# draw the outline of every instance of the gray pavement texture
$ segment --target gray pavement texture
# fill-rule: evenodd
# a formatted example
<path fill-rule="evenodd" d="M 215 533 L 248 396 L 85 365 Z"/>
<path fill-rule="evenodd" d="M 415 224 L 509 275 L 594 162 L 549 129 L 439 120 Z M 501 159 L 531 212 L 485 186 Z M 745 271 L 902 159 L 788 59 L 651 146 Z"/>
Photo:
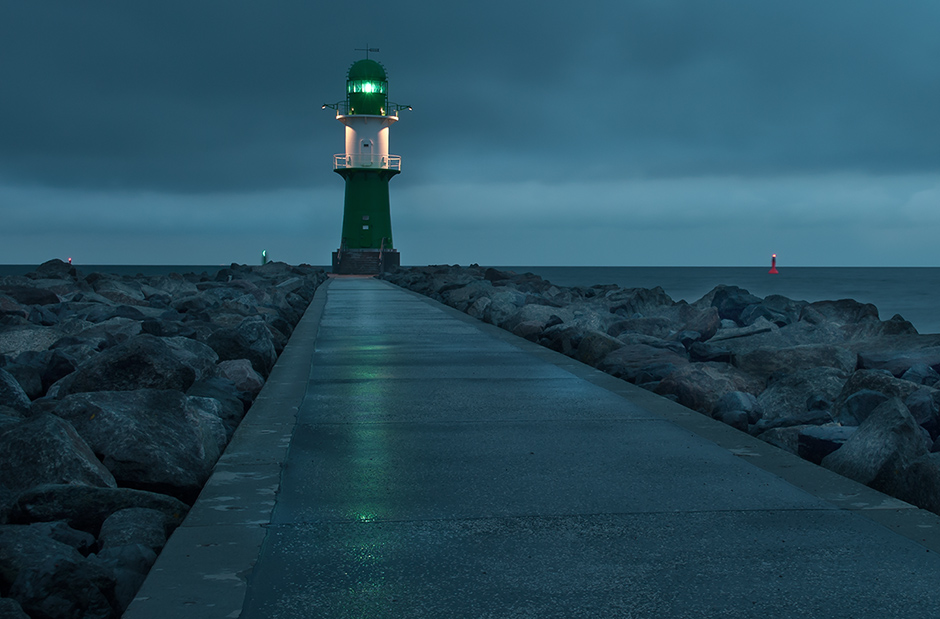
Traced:
<path fill-rule="evenodd" d="M 336 618 L 695 617 L 936 617 L 940 611 L 940 518 L 837 476 L 710 419 L 419 296 L 378 280 L 337 278 L 321 288 L 265 388 L 187 520 L 175 533 L 126 617 Z"/>

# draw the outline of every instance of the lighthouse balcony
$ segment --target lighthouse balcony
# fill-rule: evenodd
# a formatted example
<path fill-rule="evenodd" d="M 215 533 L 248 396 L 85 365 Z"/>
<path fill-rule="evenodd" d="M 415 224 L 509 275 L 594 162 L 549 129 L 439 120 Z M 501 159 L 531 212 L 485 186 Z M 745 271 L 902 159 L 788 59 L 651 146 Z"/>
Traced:
<path fill-rule="evenodd" d="M 356 168 L 401 170 L 401 157 L 396 155 L 351 154 L 347 154 L 343 153 L 334 155 L 334 169 Z"/>
<path fill-rule="evenodd" d="M 361 108 L 357 114 L 357 107 L 351 105 L 347 102 L 339 102 L 335 104 L 325 104 L 322 108 L 328 108 L 335 109 L 337 118 L 342 118 L 346 116 L 367 116 L 390 117 L 398 120 L 400 109 L 409 109 L 409 108 L 391 104 L 387 107 L 381 106 L 375 109 L 371 109 L 363 112 Z"/>

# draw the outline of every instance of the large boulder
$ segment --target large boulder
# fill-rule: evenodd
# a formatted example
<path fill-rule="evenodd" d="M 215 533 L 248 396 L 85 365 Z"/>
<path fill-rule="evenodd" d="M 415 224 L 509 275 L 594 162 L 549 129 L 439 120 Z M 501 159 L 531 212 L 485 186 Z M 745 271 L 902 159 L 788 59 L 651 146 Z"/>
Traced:
<path fill-rule="evenodd" d="M 84 363 L 76 370 L 51 387 L 48 395 L 60 398 L 70 394 L 99 391 L 131 391 L 141 389 L 169 389 L 184 391 L 189 388 L 196 379 L 197 373 L 188 362 L 188 355 L 182 353 L 180 347 L 153 335 L 143 334 L 108 349 Z"/>
<path fill-rule="evenodd" d="M 55 414 L 71 423 L 122 486 L 167 493 L 187 500 L 194 499 L 206 481 L 225 444 L 226 434 L 223 423 L 218 415 L 219 403 L 215 400 L 187 396 L 178 391 L 145 389 L 131 392 L 101 392 L 73 394 L 63 399 L 55 408 Z"/>
<path fill-rule="evenodd" d="M 722 422 L 743 431 L 748 431 L 750 425 L 757 424 L 763 413 L 760 403 L 754 394 L 741 391 L 731 391 L 722 395 L 712 412 L 712 416 Z"/>
<path fill-rule="evenodd" d="M 93 290 L 98 294 L 112 301 L 117 304 L 130 305 L 143 305 L 146 298 L 143 292 L 141 283 L 130 277 L 120 278 L 113 276 L 102 276 L 92 282 Z M 91 278 L 91 274 L 86 280 Z"/>
<path fill-rule="evenodd" d="M 88 561 L 104 572 L 113 583 L 112 604 L 119 613 L 123 613 L 133 600 L 144 581 L 148 572 L 156 560 L 156 554 L 153 550 L 142 544 L 133 543 L 120 546 L 111 546 L 100 551 L 95 555 L 88 556 Z"/>
<path fill-rule="evenodd" d="M 61 338 L 63 334 L 57 327 L 46 327 L 31 325 L 17 325 L 0 330 L 0 354 L 15 356 L 25 351 L 33 350 L 37 351 L 46 350 Z"/>
<path fill-rule="evenodd" d="M 893 488 L 896 497 L 919 507 L 930 511 L 936 514 L 940 514 L 940 453 L 929 453 L 912 463 L 896 481 Z"/>
<path fill-rule="evenodd" d="M 799 438 L 801 431 L 807 427 L 815 427 L 796 425 L 794 426 L 785 426 L 775 427 L 765 431 L 756 434 L 756 438 L 764 442 L 795 455 L 799 455 Z"/>
<path fill-rule="evenodd" d="M 748 375 L 728 364 L 711 362 L 707 363 L 695 363 L 679 367 L 671 374 L 663 379 L 654 391 L 660 395 L 672 396 L 682 405 L 705 414 L 711 415 L 719 399 L 727 392 L 740 391 L 756 394 L 763 390 L 763 382 Z"/>
<path fill-rule="evenodd" d="M 574 355 L 580 343 L 586 332 L 584 328 L 578 325 L 560 324 L 545 329 L 541 334 L 538 341 L 541 345 L 566 355 Z"/>
<path fill-rule="evenodd" d="M 42 379 L 42 368 L 36 364 L 22 363 L 16 362 L 4 366 L 3 369 L 15 378 L 24 392 L 30 400 L 34 400 L 44 395 Z M 20 357 L 29 354 L 35 354 L 34 351 L 28 351 L 20 355 Z"/>
<path fill-rule="evenodd" d="M 101 463 L 87 444 L 67 421 L 50 414 L 40 414 L 19 422 L 0 427 L 0 483 L 11 491 L 20 492 L 42 484 L 71 484 L 107 487 L 116 487 L 115 479 Z"/>
<path fill-rule="evenodd" d="M 610 325 L 607 330 L 608 334 L 618 338 L 624 335 L 631 336 L 638 334 L 659 339 L 666 339 L 674 336 L 677 332 L 678 326 L 665 317 L 660 316 L 636 317 L 617 320 Z"/>
<path fill-rule="evenodd" d="M 134 544 L 142 544 L 158 554 L 167 541 L 167 517 L 162 511 L 149 508 L 126 508 L 115 512 L 106 518 L 102 524 L 98 538 L 101 549 L 124 546 Z"/>
<path fill-rule="evenodd" d="M 762 410 L 762 420 L 766 423 L 789 418 L 804 419 L 804 414 L 811 409 L 816 410 L 828 410 L 827 403 L 831 402 L 840 392 L 846 380 L 845 374 L 834 368 L 812 368 L 791 373 L 783 376 L 771 383 L 757 398 Z M 825 423 L 828 418 L 828 414 L 818 416 L 819 423 Z M 794 423 L 783 423 L 783 425 L 798 425 Z"/>
<path fill-rule="evenodd" d="M 767 346 L 760 343 L 764 340 L 754 337 L 769 334 L 777 334 L 780 329 L 777 325 L 761 318 L 746 326 L 742 327 L 736 326 L 728 327 L 722 326 L 711 339 L 712 344 L 728 345 L 731 343 L 736 344 L 740 341 L 751 343 L 754 348 L 763 347 L 781 347 L 779 346 Z M 730 324 L 738 325 L 726 318 Z"/>
<path fill-rule="evenodd" d="M 24 523 L 64 521 L 71 527 L 97 536 L 105 520 L 115 512 L 129 508 L 145 508 L 157 510 L 165 514 L 168 528 L 174 528 L 180 524 L 190 508 L 178 499 L 162 494 L 127 488 L 104 488 L 88 486 L 53 484 L 39 486 L 18 495 L 9 520 L 14 523 Z"/>
<path fill-rule="evenodd" d="M 466 310 L 466 313 L 472 317 L 483 321 L 487 308 L 492 302 L 489 296 L 481 296 L 474 301 Z"/>
<path fill-rule="evenodd" d="M 810 303 L 804 307 L 802 319 L 807 319 L 811 322 L 818 321 L 820 316 L 826 321 L 842 325 L 866 322 L 880 322 L 877 308 L 872 304 L 859 302 L 852 299 L 843 299 L 841 300 L 827 300 Z"/>
<path fill-rule="evenodd" d="M 710 305 L 718 310 L 720 318 L 732 320 L 740 324 L 741 315 L 748 306 L 761 303 L 761 299 L 736 286 L 720 285 L 704 296 L 696 305 L 701 305 L 703 301 L 710 300 Z"/>
<path fill-rule="evenodd" d="M 153 276 L 148 279 L 148 285 L 153 288 L 173 298 L 181 298 L 189 294 L 194 294 L 198 292 L 196 285 L 186 280 L 182 275 L 176 273 L 172 273 L 165 276 L 161 275 L 157 276 Z"/>
<path fill-rule="evenodd" d="M 820 367 L 836 368 L 847 376 L 856 369 L 857 354 L 846 348 L 822 344 L 824 345 L 803 345 L 780 349 L 757 349 L 734 357 L 734 364 L 743 371 L 765 379 L 778 375 L 788 374 L 797 371 Z"/>
<path fill-rule="evenodd" d="M 484 321 L 501 327 L 513 314 L 526 304 L 526 295 L 520 291 L 509 288 L 501 288 L 486 296 L 489 302 L 483 311 L 482 318 Z"/>
<path fill-rule="evenodd" d="M 29 615 L 26 614 L 19 602 L 11 598 L 0 598 L 0 616 L 4 619 L 30 619 Z"/>
<path fill-rule="evenodd" d="M 134 306 L 118 305 L 91 304 L 82 314 L 85 320 L 95 323 L 105 323 L 117 318 L 139 322 L 147 319 L 147 315 L 139 308 Z"/>
<path fill-rule="evenodd" d="M 760 303 L 749 305 L 743 310 L 739 319 L 744 325 L 750 325 L 761 318 L 782 327 L 798 321 L 803 307 L 808 303 L 801 301 L 795 301 L 781 295 L 768 295 Z"/>
<path fill-rule="evenodd" d="M 922 388 L 914 392 L 904 400 L 905 404 L 917 423 L 929 433 L 932 439 L 936 439 L 940 434 L 940 406 L 938 402 L 937 392 L 932 393 L 928 388 Z"/>
<path fill-rule="evenodd" d="M 519 325 L 525 323 L 533 323 L 538 326 L 539 333 L 548 326 L 559 324 L 572 319 L 573 315 L 570 311 L 546 305 L 538 304 L 527 304 L 519 309 L 503 321 L 502 328 L 515 333 Z"/>
<path fill-rule="evenodd" d="M 797 412 L 785 417 L 768 418 L 759 420 L 757 424 L 752 425 L 749 429 L 753 434 L 759 437 L 771 430 L 780 428 L 820 426 L 832 424 L 833 420 L 828 410 L 822 409 L 808 409 L 801 412 Z"/>
<path fill-rule="evenodd" d="M 218 355 L 220 361 L 239 359 L 248 359 L 256 371 L 266 378 L 275 364 L 277 357 L 272 337 L 263 318 L 258 315 L 243 319 L 236 328 L 225 328 L 217 330 L 208 338 L 207 343 Z"/>
<path fill-rule="evenodd" d="M 595 331 L 590 331 L 583 336 L 577 348 L 576 355 L 579 361 L 588 365 L 596 366 L 610 353 L 622 347 L 623 343 L 616 338 L 601 332 Z"/>
<path fill-rule="evenodd" d="M 79 364 L 73 356 L 60 349 L 38 351 L 28 350 L 20 353 L 5 369 L 15 376 L 32 400 L 41 397 L 52 384 L 75 371 Z M 28 388 L 24 385 L 24 381 L 31 383 Z M 32 391 L 36 393 L 34 398 Z"/>
<path fill-rule="evenodd" d="M 33 286 L 13 285 L 0 285 L 0 293 L 12 298 L 18 303 L 25 306 L 34 305 L 50 305 L 59 303 L 62 300 L 53 292 L 43 288 Z"/>
<path fill-rule="evenodd" d="M 818 465 L 824 458 L 844 445 L 847 440 L 852 437 L 858 429 L 854 427 L 833 425 L 824 425 L 820 426 L 802 426 L 798 436 L 798 455 Z"/>
<path fill-rule="evenodd" d="M 664 306 L 657 309 L 656 316 L 667 319 L 673 326 L 673 330 L 684 331 L 693 331 L 699 333 L 701 341 L 708 340 L 716 334 L 721 324 L 721 318 L 717 309 L 713 307 L 702 308 L 690 305 L 683 300 L 670 306 Z"/>
<path fill-rule="evenodd" d="M 646 373 L 655 379 L 660 380 L 681 367 L 689 364 L 688 358 L 674 351 L 645 344 L 627 344 L 607 354 L 598 366 L 600 370 L 631 382 L 637 382 L 641 374 Z"/>
<path fill-rule="evenodd" d="M 897 397 L 903 400 L 919 389 L 923 388 L 927 389 L 932 393 L 937 393 L 935 389 L 923 387 L 915 383 L 893 377 L 890 373 L 884 370 L 858 370 L 850 376 L 833 402 L 832 409 L 833 417 L 837 420 L 849 425 L 859 423 L 863 420 L 857 418 L 858 407 L 851 409 L 847 408 L 847 401 L 856 393 L 864 390 L 878 392 L 889 397 Z"/>
<path fill-rule="evenodd" d="M 896 335 L 876 338 L 863 341 L 855 345 L 859 359 L 859 367 L 863 369 L 882 369 L 887 370 L 896 376 L 900 376 L 914 366 L 921 365 L 940 369 L 940 336 L 934 335 Z"/>
<path fill-rule="evenodd" d="M 445 303 L 461 311 L 466 311 L 468 307 L 481 297 L 491 294 L 493 290 L 493 286 L 490 280 L 477 280 L 471 282 L 466 285 L 451 289 L 441 293 Z"/>
<path fill-rule="evenodd" d="M 858 428 L 842 447 L 822 459 L 822 465 L 842 475 L 891 495 L 908 467 L 928 453 L 926 434 L 919 426 L 900 399 L 895 397 L 880 405 Z"/>
<path fill-rule="evenodd" d="M 91 324 L 87 327 L 70 334 L 74 339 L 88 344 L 99 350 L 111 347 L 124 342 L 141 333 L 141 321 L 120 317 L 114 317 L 96 324 Z"/>
<path fill-rule="evenodd" d="M 218 402 L 217 413 L 221 419 L 225 428 L 227 437 L 229 440 L 246 412 L 246 400 L 251 401 L 260 389 L 260 382 L 258 387 L 250 393 L 246 393 L 233 382 L 227 378 L 217 377 L 195 382 L 186 393 L 187 396 L 203 398 L 210 398 Z M 245 359 L 246 368 L 260 381 L 260 375 L 255 372 Z M 239 397 L 239 393 L 246 399 L 244 400 Z M 224 364 L 236 362 L 222 362 Z"/>
<path fill-rule="evenodd" d="M 604 300 L 608 305 L 610 313 L 629 318 L 633 317 L 654 315 L 666 308 L 673 306 L 674 302 L 662 288 L 657 286 L 651 289 L 642 288 L 618 289 L 611 290 L 605 295 Z"/>
<path fill-rule="evenodd" d="M 60 259 L 51 259 L 39 265 L 33 272 L 27 274 L 26 277 L 33 279 L 73 279 L 77 277 L 78 273 L 76 268 L 72 265 Z"/>
<path fill-rule="evenodd" d="M 71 528 L 65 521 L 53 521 L 51 522 L 38 522 L 27 525 L 30 528 L 61 543 L 67 544 L 86 556 L 92 552 L 99 546 L 95 536 L 87 532 Z"/>
<path fill-rule="evenodd" d="M 709 343 L 723 347 L 738 355 L 761 349 L 782 349 L 805 345 L 828 345 L 842 346 L 846 339 L 843 329 L 829 323 L 813 324 L 801 321 L 781 326 L 761 316 L 746 327 L 722 328 Z"/>
<path fill-rule="evenodd" d="M 719 345 L 700 341 L 693 341 L 688 348 L 689 360 L 696 362 L 704 362 L 713 361 L 727 363 L 731 363 L 733 356 L 730 350 Z"/>
<path fill-rule="evenodd" d="M 44 618 L 77 617 L 92 619 L 112 619 L 118 610 L 112 604 L 114 583 L 107 572 L 88 560 L 73 547 L 55 540 L 30 527 L 11 525 L 0 525 L 0 588 L 10 597 L 16 600 L 31 616 Z"/>
<path fill-rule="evenodd" d="M 868 389 L 863 389 L 853 393 L 841 403 L 835 420 L 843 425 L 850 426 L 858 426 L 868 418 L 875 409 L 891 397 L 884 393 Z"/>
<path fill-rule="evenodd" d="M 237 391 L 245 393 L 251 401 L 259 393 L 265 383 L 264 379 L 253 367 L 250 361 L 246 359 L 234 359 L 220 362 L 217 367 L 220 379 L 231 381 Z"/>
<path fill-rule="evenodd" d="M 0 321 L 4 321 L 0 324 L 9 324 L 9 320 L 20 322 L 24 321 L 30 315 L 30 306 L 25 306 L 17 302 L 10 296 L 0 293 Z"/>
<path fill-rule="evenodd" d="M 30 409 L 31 402 L 28 396 L 15 377 L 5 370 L 0 367 L 0 404 L 14 409 L 20 411 L 26 411 Z"/>
<path fill-rule="evenodd" d="M 900 377 L 904 380 L 923 385 L 935 387 L 940 380 L 940 374 L 929 365 L 923 363 L 919 363 L 913 365 L 904 372 Z"/>
<path fill-rule="evenodd" d="M 202 380 L 216 376 L 216 365 L 219 360 L 218 354 L 209 346 L 192 338 L 179 336 L 167 336 L 160 339 L 173 349 L 175 358 L 181 363 L 193 369 L 196 380 Z"/>

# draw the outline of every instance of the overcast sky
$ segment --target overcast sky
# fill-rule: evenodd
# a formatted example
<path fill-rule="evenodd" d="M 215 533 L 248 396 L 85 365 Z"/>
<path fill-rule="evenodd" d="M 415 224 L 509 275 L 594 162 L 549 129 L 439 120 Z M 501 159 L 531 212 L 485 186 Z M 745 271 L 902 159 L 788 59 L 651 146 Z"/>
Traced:
<path fill-rule="evenodd" d="M 404 264 L 601 265 L 764 265 L 774 251 L 783 265 L 937 266 L 940 260 L 940 3 L 935 0 L 873 1 L 633 0 L 570 2 L 339 2 L 234 0 L 161 2 L 0 0 L 0 263 L 33 263 L 72 256 L 78 263 L 211 264 L 259 261 L 261 250 L 290 263 L 327 264 L 340 239 L 344 181 L 332 171 L 332 154 L 343 150 L 343 127 L 320 104 L 344 99 L 345 72 L 369 44 L 388 71 L 390 100 L 415 107 L 391 128 L 390 151 L 403 157 L 402 172 L 390 185 L 395 242 Z"/>

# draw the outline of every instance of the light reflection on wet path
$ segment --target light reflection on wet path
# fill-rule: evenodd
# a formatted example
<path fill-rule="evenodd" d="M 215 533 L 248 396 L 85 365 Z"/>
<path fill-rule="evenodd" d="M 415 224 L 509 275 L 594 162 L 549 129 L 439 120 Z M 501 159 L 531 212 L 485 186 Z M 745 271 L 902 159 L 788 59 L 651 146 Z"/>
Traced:
<path fill-rule="evenodd" d="M 258 565 L 251 578 L 243 619 L 426 617 L 694 617 L 729 616 L 892 616 L 892 603 L 928 609 L 940 602 L 936 588 L 912 584 L 911 573 L 927 584 L 940 575 L 940 564 L 915 544 L 897 542 L 893 553 L 885 553 L 879 527 L 821 501 L 692 434 L 409 293 L 377 280 L 337 279 L 330 284 L 306 394 L 291 443 L 274 514 Z M 832 572 L 849 562 L 852 578 Z"/>

